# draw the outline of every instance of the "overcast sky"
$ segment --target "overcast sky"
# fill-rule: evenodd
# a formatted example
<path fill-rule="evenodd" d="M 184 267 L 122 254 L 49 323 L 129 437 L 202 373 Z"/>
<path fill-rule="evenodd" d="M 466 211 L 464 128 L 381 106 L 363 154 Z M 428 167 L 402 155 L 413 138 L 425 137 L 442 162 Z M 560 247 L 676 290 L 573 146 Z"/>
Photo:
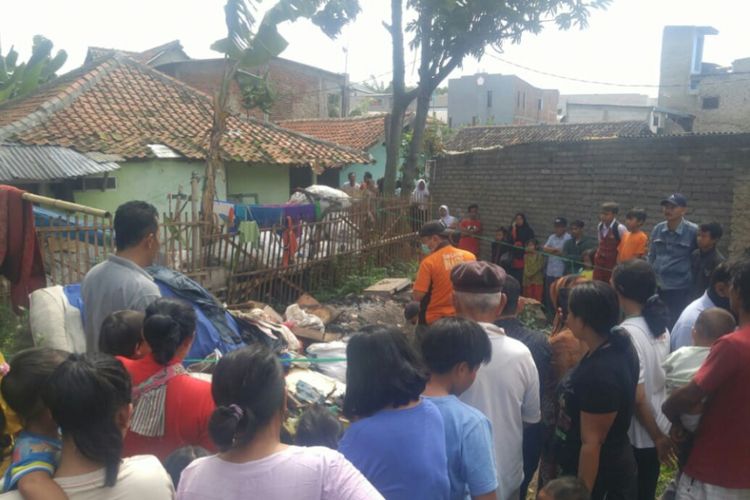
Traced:
<path fill-rule="evenodd" d="M 571 78 L 635 85 L 658 85 L 661 32 L 665 25 L 709 25 L 719 29 L 719 35 L 707 38 L 703 60 L 728 65 L 737 58 L 750 57 L 749 1 L 743 0 L 614 0 L 608 10 L 595 12 L 587 29 L 561 32 L 551 25 L 541 35 L 526 35 L 519 45 L 505 45 L 502 58 L 535 70 Z M 195 58 L 216 57 L 208 46 L 224 35 L 223 0 L 0 0 L 3 14 L 0 18 L 0 41 L 3 53 L 14 44 L 24 59 L 29 55 L 32 36 L 43 34 L 70 54 L 65 72 L 82 64 L 88 45 L 139 51 L 176 39 L 181 41 L 188 55 Z M 360 0 L 363 9 L 356 22 L 347 27 L 337 40 L 330 40 L 308 22 L 285 25 L 282 30 L 290 45 L 282 56 L 332 71 L 343 72 L 345 68 L 344 46 L 348 48 L 348 70 L 354 83 L 376 75 L 382 81 L 390 80 L 390 39 L 381 23 L 390 17 L 388 0 Z M 468 60 L 452 76 L 483 71 L 491 73 L 516 74 L 535 86 L 558 89 L 563 93 L 605 93 L 638 92 L 656 95 L 656 88 L 612 86 L 583 83 L 564 78 L 548 76 L 513 66 L 493 58 L 491 50 L 481 61 Z M 415 82 L 414 57 L 407 56 L 408 81 Z"/>

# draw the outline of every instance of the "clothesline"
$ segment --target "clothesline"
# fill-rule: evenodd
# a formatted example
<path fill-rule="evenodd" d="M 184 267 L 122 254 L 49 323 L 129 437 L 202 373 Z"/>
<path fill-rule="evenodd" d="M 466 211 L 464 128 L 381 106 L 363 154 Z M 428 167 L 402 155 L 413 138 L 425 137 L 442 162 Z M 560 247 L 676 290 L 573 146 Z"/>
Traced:
<path fill-rule="evenodd" d="M 214 212 L 227 222 L 230 227 L 237 229 L 237 222 L 244 221 L 255 221 L 261 229 L 282 225 L 289 216 L 295 224 L 301 221 L 314 222 L 320 217 L 320 209 L 319 204 L 286 204 L 252 205 L 233 203 L 228 201 L 216 200 L 213 205 Z"/>

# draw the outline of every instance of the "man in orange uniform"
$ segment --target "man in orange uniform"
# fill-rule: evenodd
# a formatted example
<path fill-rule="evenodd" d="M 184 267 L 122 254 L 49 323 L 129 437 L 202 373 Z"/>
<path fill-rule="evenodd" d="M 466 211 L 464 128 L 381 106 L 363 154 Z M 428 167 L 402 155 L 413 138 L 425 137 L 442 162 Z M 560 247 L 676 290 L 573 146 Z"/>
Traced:
<path fill-rule="evenodd" d="M 455 310 L 453 304 L 453 287 L 450 277 L 451 270 L 457 265 L 469 261 L 476 261 L 475 255 L 470 252 L 453 247 L 450 243 L 449 238 L 451 231 L 439 221 L 431 221 L 423 225 L 419 232 L 423 252 L 429 254 L 421 261 L 413 289 L 413 300 L 420 302 L 420 325 L 428 325 L 441 318 L 455 315 Z"/>

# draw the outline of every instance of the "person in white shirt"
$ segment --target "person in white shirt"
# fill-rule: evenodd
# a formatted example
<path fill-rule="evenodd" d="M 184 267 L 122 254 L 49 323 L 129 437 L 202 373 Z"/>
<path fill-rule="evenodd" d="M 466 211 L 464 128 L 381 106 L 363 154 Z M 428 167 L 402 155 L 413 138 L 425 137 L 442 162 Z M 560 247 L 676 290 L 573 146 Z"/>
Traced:
<path fill-rule="evenodd" d="M 645 260 L 633 259 L 617 265 L 613 271 L 611 282 L 626 318 L 620 326 L 628 332 L 639 359 L 639 377 L 636 392 L 636 408 L 628 434 L 634 453 L 638 469 L 638 499 L 654 498 L 660 470 L 660 461 L 667 461 L 673 453 L 672 443 L 667 435 L 669 431 L 669 422 L 660 410 L 666 398 L 665 375 L 662 365 L 669 354 L 669 311 L 657 294 L 656 276 L 650 265 Z"/>
<path fill-rule="evenodd" d="M 356 172 L 349 172 L 348 177 L 348 181 L 342 185 L 341 190 L 353 198 L 357 198 L 361 197 L 361 192 L 360 185 L 356 181 Z"/>
<path fill-rule="evenodd" d="M 60 462 L 53 478 L 71 500 L 172 500 L 174 493 L 171 478 L 155 456 L 143 455 L 121 459 L 123 440 L 132 413 L 130 377 L 120 362 L 111 356 L 100 354 L 87 355 L 71 354 L 53 373 L 43 394 L 43 401 L 61 430 L 62 446 Z M 4 500 L 22 498 L 17 490 L 0 496 Z"/>
<path fill-rule="evenodd" d="M 477 321 L 486 330 L 492 345 L 492 360 L 479 369 L 474 384 L 459 398 L 464 402 L 478 409 L 488 417 L 492 424 L 498 481 L 497 498 L 501 500 L 517 500 L 523 479 L 523 425 L 537 423 L 541 420 L 538 372 L 529 349 L 522 342 L 506 336 L 503 330 L 492 323 L 504 308 L 506 299 L 502 292 L 506 274 L 500 266 L 483 261 L 459 264 L 452 270 L 451 279 L 454 289 L 454 302 L 458 315 Z"/>
<path fill-rule="evenodd" d="M 728 311 L 730 310 L 729 298 L 730 276 L 729 266 L 728 262 L 722 262 L 713 271 L 709 286 L 703 295 L 688 305 L 680 315 L 671 332 L 670 341 L 670 351 L 674 352 L 683 347 L 693 345 L 692 333 L 693 327 L 698 317 L 704 310 L 715 307 L 719 307 Z"/>

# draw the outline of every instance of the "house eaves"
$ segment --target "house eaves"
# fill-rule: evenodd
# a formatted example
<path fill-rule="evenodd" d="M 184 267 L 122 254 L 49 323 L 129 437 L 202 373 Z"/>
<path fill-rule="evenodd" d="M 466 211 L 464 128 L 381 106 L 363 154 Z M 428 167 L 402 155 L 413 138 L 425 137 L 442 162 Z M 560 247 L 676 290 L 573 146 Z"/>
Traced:
<path fill-rule="evenodd" d="M 31 182 L 52 181 L 108 173 L 119 169 L 120 167 L 117 163 L 110 161 L 97 162 L 84 155 L 67 148 L 55 146 L 32 146 L 9 143 L 1 143 L 0 148 L 0 182 L 14 182 L 27 181 Z"/>

